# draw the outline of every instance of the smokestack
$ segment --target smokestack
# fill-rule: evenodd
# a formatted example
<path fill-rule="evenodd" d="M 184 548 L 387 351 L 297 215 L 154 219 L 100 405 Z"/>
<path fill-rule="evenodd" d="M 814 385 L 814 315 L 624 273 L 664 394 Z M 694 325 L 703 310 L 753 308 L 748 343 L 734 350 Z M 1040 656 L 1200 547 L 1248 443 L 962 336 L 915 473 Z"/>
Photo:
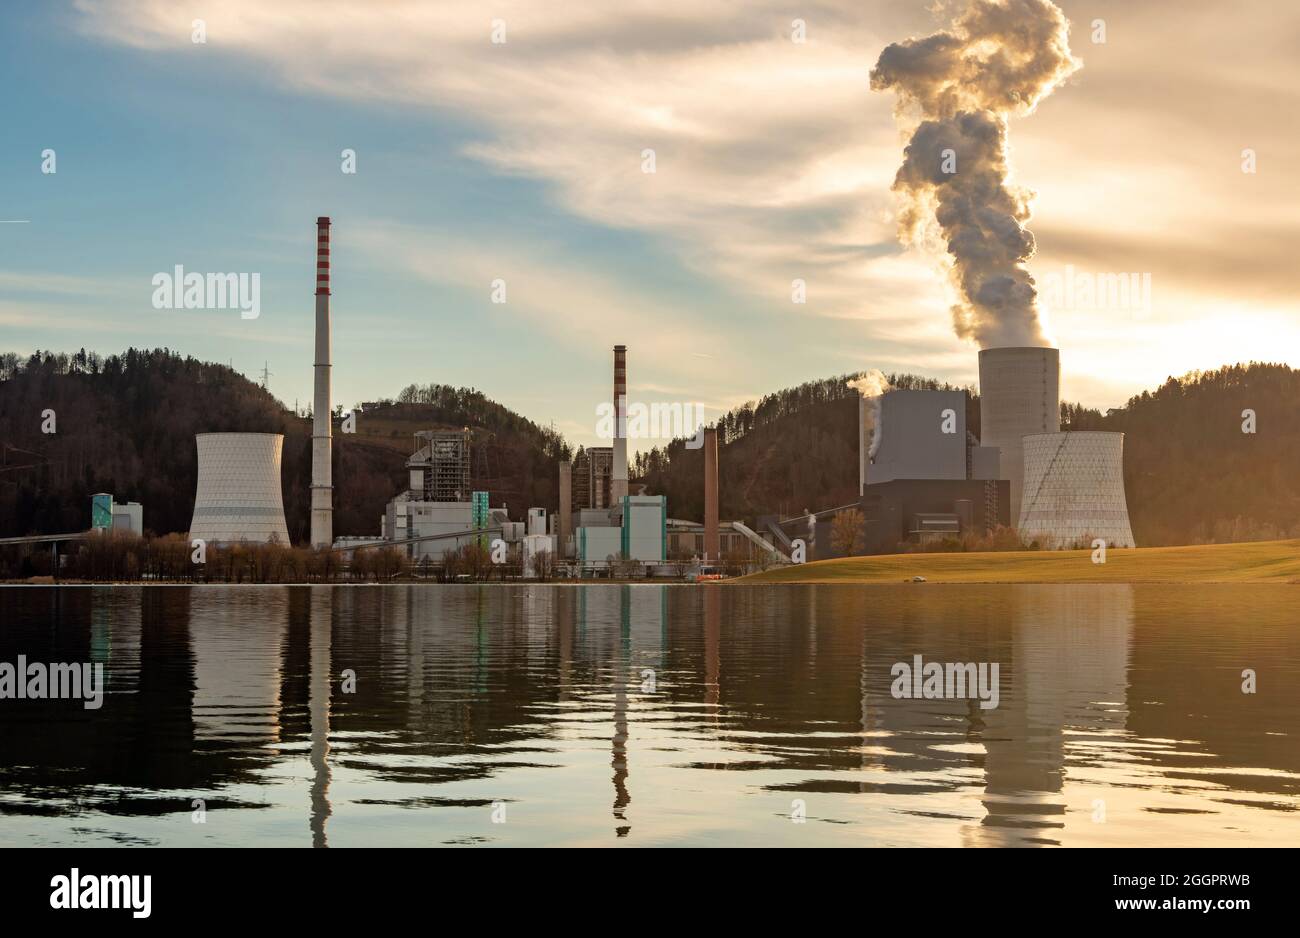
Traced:
<path fill-rule="evenodd" d="M 868 482 L 870 464 L 879 449 L 882 437 L 881 415 L 883 395 L 892 388 L 885 375 L 878 369 L 871 369 L 852 380 L 848 381 L 848 386 L 858 391 L 859 395 L 858 411 L 860 496 L 865 493 L 865 487 Z"/>
<path fill-rule="evenodd" d="M 332 545 L 332 497 L 331 350 L 329 234 L 330 218 L 323 216 L 317 218 L 316 308 L 312 455 L 311 512 L 311 543 L 313 547 L 328 547 Z"/>
<path fill-rule="evenodd" d="M 867 399 L 859 393 L 858 398 L 859 459 L 859 496 L 864 495 L 867 481 L 868 451 L 868 443 L 867 439 L 868 433 L 868 408 Z"/>
<path fill-rule="evenodd" d="M 714 426 L 704 430 L 704 559 L 706 563 L 717 563 L 720 559 L 719 510 L 718 493 L 718 443 L 717 430 Z"/>
<path fill-rule="evenodd" d="M 563 460 L 559 465 L 559 493 L 558 526 L 557 532 L 559 540 L 558 553 L 559 557 L 567 557 L 568 541 L 571 531 L 572 475 L 572 462 Z"/>
<path fill-rule="evenodd" d="M 628 493 L 627 423 L 626 378 L 626 346 L 617 344 L 614 348 L 614 385 L 615 435 L 613 443 L 613 462 L 610 487 L 611 506 L 621 509 L 623 499 Z"/>
<path fill-rule="evenodd" d="M 1019 518 L 1024 470 L 1023 440 L 1027 435 L 1058 432 L 1060 427 L 1059 394 L 1059 351 L 1053 348 L 1031 347 L 982 349 L 979 354 L 981 429 L 981 446 L 999 448 L 1000 478 L 1010 480 L 1010 523 L 1016 527 Z"/>

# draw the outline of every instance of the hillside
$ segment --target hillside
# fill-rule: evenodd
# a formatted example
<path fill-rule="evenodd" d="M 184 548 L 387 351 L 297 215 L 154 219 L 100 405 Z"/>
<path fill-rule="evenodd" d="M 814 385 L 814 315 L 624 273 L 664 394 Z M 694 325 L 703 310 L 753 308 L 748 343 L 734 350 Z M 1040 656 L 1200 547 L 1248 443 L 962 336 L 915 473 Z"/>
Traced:
<path fill-rule="evenodd" d="M 1105 564 L 1093 564 L 1091 550 L 882 555 L 847 558 L 782 567 L 730 581 L 743 584 L 852 584 L 899 583 L 919 574 L 927 582 L 915 584 L 918 589 L 934 584 L 985 583 L 1163 583 L 1268 582 L 1300 584 L 1300 540 L 1109 550 Z"/>
<path fill-rule="evenodd" d="M 299 543 L 308 536 L 311 419 L 294 414 L 263 389 L 227 367 L 180 356 L 165 349 L 129 351 L 104 358 L 84 350 L 73 355 L 37 353 L 24 360 L 12 354 L 0 356 L 0 537 L 83 530 L 89 525 L 90 497 L 94 492 L 111 492 L 117 500 L 142 502 L 146 528 L 161 534 L 189 528 L 196 482 L 195 432 L 231 431 L 284 433 L 282 485 L 290 538 Z M 531 503 L 555 507 L 559 474 L 554 462 L 566 451 L 560 438 L 470 390 L 435 385 L 403 391 L 406 402 L 380 402 L 357 419 L 357 434 L 334 433 L 335 534 L 377 534 L 384 503 L 406 483 L 405 462 L 415 430 L 469 426 L 476 434 L 472 484 L 491 490 L 494 505 L 506 500 L 518 515 Z M 54 410 L 57 433 L 41 433 L 42 412 Z"/>
<path fill-rule="evenodd" d="M 1125 432 L 1125 483 L 1134 535 L 1142 546 L 1207 543 L 1300 537 L 1300 372 L 1286 365 L 1250 363 L 1169 379 L 1157 391 L 1145 392 L 1106 414 L 1075 404 L 1062 404 L 1062 429 Z M 857 482 L 857 396 L 846 375 L 782 391 L 729 413 L 720 420 L 721 516 L 753 520 L 762 513 L 779 513 L 782 517 L 847 504 L 854 499 Z M 667 494 L 674 517 L 702 518 L 702 451 L 686 449 L 680 440 L 640 456 L 637 466 L 653 494 Z M 940 387 L 936 382 L 910 375 L 890 375 L 894 387 Z M 978 435 L 978 397 L 972 393 L 967 410 L 968 428 Z M 1242 433 L 1242 411 L 1255 411 L 1256 433 Z"/>

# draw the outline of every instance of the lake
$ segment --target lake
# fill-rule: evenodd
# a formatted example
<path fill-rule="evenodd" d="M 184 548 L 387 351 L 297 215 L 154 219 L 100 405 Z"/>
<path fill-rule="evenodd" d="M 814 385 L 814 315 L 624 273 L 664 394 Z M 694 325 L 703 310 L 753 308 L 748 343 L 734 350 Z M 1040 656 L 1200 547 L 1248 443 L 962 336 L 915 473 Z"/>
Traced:
<path fill-rule="evenodd" d="M 0 845 L 349 846 L 361 845 L 1276 846 L 1300 843 L 1300 587 L 1279 585 L 790 586 L 416 585 L 370 586 L 0 587 L 0 661 L 102 663 L 108 689 L 98 710 L 75 700 L 0 699 Z M 899 667 L 924 662 L 997 664 L 996 707 L 974 696 L 899 697 Z"/>

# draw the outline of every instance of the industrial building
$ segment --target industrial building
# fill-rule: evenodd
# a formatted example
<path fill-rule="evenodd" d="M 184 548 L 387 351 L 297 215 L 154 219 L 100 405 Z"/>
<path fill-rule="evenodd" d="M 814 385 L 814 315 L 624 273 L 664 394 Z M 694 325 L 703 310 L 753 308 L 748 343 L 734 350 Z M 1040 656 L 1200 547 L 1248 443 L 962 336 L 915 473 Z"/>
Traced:
<path fill-rule="evenodd" d="M 142 506 L 138 502 L 116 503 L 112 494 L 106 493 L 98 493 L 92 496 L 92 530 L 109 530 L 126 531 L 139 536 L 144 535 Z"/>
<path fill-rule="evenodd" d="M 926 544 L 937 540 L 956 539 L 966 536 L 985 537 L 1000 526 L 1010 527 L 1009 484 L 1006 480 L 958 479 L 896 479 L 868 486 L 859 506 L 864 518 L 864 553 L 892 552 L 902 543 Z M 818 528 L 816 559 L 834 555 L 834 548 L 827 544 Z"/>
<path fill-rule="evenodd" d="M 612 473 L 614 461 L 614 451 L 612 447 L 580 447 L 572 463 L 571 472 L 571 509 L 575 513 L 583 509 L 608 509 L 612 504 Z"/>
<path fill-rule="evenodd" d="M 380 523 L 382 541 L 403 544 L 413 560 L 440 559 L 447 551 L 482 542 L 488 528 L 499 528 L 507 519 L 504 509 L 491 510 L 487 503 L 487 492 L 471 492 L 470 471 L 471 432 L 465 429 L 456 431 L 420 431 L 415 434 L 413 454 L 407 459 L 408 487 L 388 502 Z"/>
<path fill-rule="evenodd" d="M 998 450 L 980 445 L 968 434 L 966 424 L 967 392 L 960 390 L 890 390 L 880 398 L 873 432 L 879 437 L 874 458 L 870 460 L 867 470 L 867 484 L 872 485 L 902 479 L 998 479 Z"/>
<path fill-rule="evenodd" d="M 832 542 L 831 529 L 836 514 L 855 507 L 863 514 L 863 551 L 870 554 L 896 550 L 901 543 L 925 543 L 947 538 L 983 537 L 1012 522 L 1008 482 L 999 482 L 999 449 L 981 444 L 966 428 L 967 393 L 962 390 L 893 389 L 870 401 L 860 397 L 859 440 L 860 458 L 873 451 L 861 476 L 866 480 L 858 503 L 816 513 L 811 526 L 805 516 L 785 520 L 776 524 L 789 538 L 801 537 L 810 542 L 811 559 L 826 559 L 843 554 Z M 871 408 L 875 417 L 866 420 L 864 408 Z"/>
<path fill-rule="evenodd" d="M 632 561 L 649 566 L 665 563 L 667 553 L 666 529 L 667 507 L 664 496 L 629 495 L 627 455 L 626 388 L 627 346 L 617 344 L 614 348 L 613 387 L 615 422 L 612 446 L 580 449 L 571 466 L 561 465 L 559 503 L 571 507 L 568 515 L 562 512 L 555 529 L 557 556 L 575 561 L 580 572 L 598 570 L 618 561 Z"/>
<path fill-rule="evenodd" d="M 277 542 L 287 545 L 289 540 L 283 505 L 281 483 L 282 435 L 266 433 L 196 433 L 198 467 L 195 506 L 189 534 L 192 539 L 201 539 L 209 544 L 246 542 L 255 543 Z"/>
<path fill-rule="evenodd" d="M 718 527 L 718 557 L 709 563 L 716 563 L 726 558 L 743 558 L 748 561 L 785 562 L 789 559 L 770 541 L 739 521 L 720 521 Z M 670 562 L 697 558 L 703 561 L 706 556 L 705 545 L 705 526 L 701 523 L 678 519 L 667 519 L 667 555 Z"/>
<path fill-rule="evenodd" d="M 1037 541 L 1045 547 L 1091 547 L 1094 540 L 1102 539 L 1108 547 L 1126 548 L 1135 546 L 1128 514 L 1123 479 L 1123 434 L 1118 432 L 1076 431 L 1028 435 L 1023 439 L 1024 461 L 1024 485 L 1019 524 L 1021 535 L 1026 541 Z"/>

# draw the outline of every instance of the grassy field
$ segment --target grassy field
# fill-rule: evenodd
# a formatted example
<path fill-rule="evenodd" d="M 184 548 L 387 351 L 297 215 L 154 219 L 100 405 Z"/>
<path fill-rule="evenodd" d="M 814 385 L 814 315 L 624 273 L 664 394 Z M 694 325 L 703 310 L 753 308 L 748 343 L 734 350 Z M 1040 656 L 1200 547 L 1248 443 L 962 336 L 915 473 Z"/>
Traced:
<path fill-rule="evenodd" d="M 1267 582 L 1300 584 L 1300 540 L 1109 550 L 1104 564 L 1093 564 L 1089 550 L 879 555 L 821 561 L 775 569 L 729 581 L 743 584 L 896 583 L 920 574 L 932 583 L 1156 583 Z"/>

